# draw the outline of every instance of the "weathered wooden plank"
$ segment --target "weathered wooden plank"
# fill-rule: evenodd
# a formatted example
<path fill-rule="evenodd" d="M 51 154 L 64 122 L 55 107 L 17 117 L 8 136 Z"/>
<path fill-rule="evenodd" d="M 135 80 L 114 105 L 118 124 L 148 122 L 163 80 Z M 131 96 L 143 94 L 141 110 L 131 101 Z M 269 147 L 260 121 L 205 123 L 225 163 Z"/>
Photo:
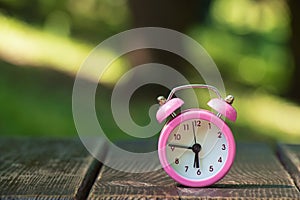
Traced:
<path fill-rule="evenodd" d="M 292 180 L 269 147 L 265 144 L 249 143 L 242 143 L 237 145 L 237 155 L 236 160 L 231 170 L 227 176 L 216 184 L 206 188 L 190 188 L 179 185 L 166 175 L 164 171 L 160 170 L 146 173 L 134 174 L 118 171 L 107 167 L 103 167 L 91 191 L 89 198 L 96 199 L 157 199 L 163 199 L 167 198 L 174 199 L 193 199 L 197 198 L 202 199 L 266 199 L 270 198 L 277 199 L 299 199 L 300 195 Z"/>
<path fill-rule="evenodd" d="M 90 194 L 89 199 L 153 199 L 166 199 L 164 198 L 173 199 L 178 199 L 178 195 L 176 189 L 174 181 L 170 179 L 166 175 L 162 170 L 152 172 L 142 173 L 131 173 L 119 171 L 112 169 L 108 167 L 103 167 L 100 174 L 93 187 Z"/>
<path fill-rule="evenodd" d="M 178 194 L 176 190 L 176 184 L 173 180 L 169 178 L 165 172 L 161 169 L 155 171 L 143 173 L 132 173 L 116 170 L 106 166 L 103 166 L 95 183 L 92 189 L 88 198 L 91 199 L 178 199 Z M 151 151 L 155 150 L 156 146 L 156 142 L 152 141 L 146 142 L 132 142 L 120 143 L 119 146 L 129 151 L 136 152 L 144 152 Z M 124 169 L 131 167 L 136 167 L 133 165 L 143 165 L 143 163 L 129 163 L 128 166 L 124 166 Z M 151 161 L 148 165 L 155 165 L 156 161 Z"/>
<path fill-rule="evenodd" d="M 237 145 L 237 153 L 235 163 L 230 171 L 222 180 L 208 188 L 190 188 L 178 187 L 179 194 L 181 199 L 193 199 L 197 197 L 201 199 L 272 199 L 300 199 L 300 194 L 289 175 L 284 169 L 272 151 L 264 144 L 250 143 L 241 143 Z"/>
<path fill-rule="evenodd" d="M 299 145 L 295 145 L 289 144 L 291 145 L 283 144 L 279 144 L 277 149 L 277 153 L 278 153 L 280 159 L 292 177 L 294 181 L 298 188 L 299 190 L 300 188 L 300 143 Z"/>
<path fill-rule="evenodd" d="M 91 157 L 79 140 L 61 139 L 53 139 L 5 138 L 0 138 L 0 198 L 5 199 L 81 199 L 86 197 L 92 184 L 93 176 L 95 177 L 100 169 L 100 164 Z"/>

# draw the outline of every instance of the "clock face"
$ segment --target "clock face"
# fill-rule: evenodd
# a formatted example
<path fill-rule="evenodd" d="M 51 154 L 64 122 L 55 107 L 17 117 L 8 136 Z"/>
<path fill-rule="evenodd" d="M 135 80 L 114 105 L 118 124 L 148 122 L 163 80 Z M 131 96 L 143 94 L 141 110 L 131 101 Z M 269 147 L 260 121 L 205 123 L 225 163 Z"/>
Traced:
<path fill-rule="evenodd" d="M 190 179 L 198 180 L 201 179 L 206 179 L 217 174 L 224 165 L 224 161 L 226 161 L 228 153 L 227 144 L 226 139 L 220 129 L 216 125 L 211 122 L 205 120 L 195 119 L 190 119 L 179 124 L 170 134 L 167 141 L 167 146 L 166 151 L 168 163 L 170 163 L 173 169 L 179 174 Z"/>
<path fill-rule="evenodd" d="M 160 147 L 165 146 L 160 152 L 160 159 L 167 173 L 177 181 L 185 185 L 192 186 L 204 186 L 212 184 L 224 176 L 228 171 L 232 164 L 235 153 L 235 144 L 230 130 L 224 121 L 207 111 L 196 110 L 184 113 L 176 118 L 163 129 L 159 144 Z"/>

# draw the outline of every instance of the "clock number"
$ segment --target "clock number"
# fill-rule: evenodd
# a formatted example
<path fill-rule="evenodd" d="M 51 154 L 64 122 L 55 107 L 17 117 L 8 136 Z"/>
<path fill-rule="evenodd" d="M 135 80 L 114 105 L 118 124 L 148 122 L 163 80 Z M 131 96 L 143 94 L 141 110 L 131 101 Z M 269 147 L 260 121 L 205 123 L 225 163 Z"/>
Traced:
<path fill-rule="evenodd" d="M 181 135 L 179 134 L 174 134 L 175 141 L 176 140 L 180 140 L 181 139 Z"/>
<path fill-rule="evenodd" d="M 208 126 L 210 130 L 211 128 L 211 123 L 208 123 Z"/>
<path fill-rule="evenodd" d="M 174 151 L 175 147 L 174 146 L 170 146 L 171 150 Z"/>
<path fill-rule="evenodd" d="M 224 144 L 222 144 L 222 150 L 226 150 L 226 145 Z"/>
<path fill-rule="evenodd" d="M 197 171 L 197 175 L 201 175 L 201 172 L 199 168 Z"/>
<path fill-rule="evenodd" d="M 201 125 L 201 121 L 199 120 L 195 120 L 194 122 L 195 126 L 196 126 L 200 127 Z"/>
<path fill-rule="evenodd" d="M 218 162 L 220 162 L 221 164 L 222 160 L 222 158 L 221 156 L 218 160 Z"/>
<path fill-rule="evenodd" d="M 214 171 L 213 166 L 214 165 L 210 165 L 209 170 L 209 172 L 213 172 Z"/>
<path fill-rule="evenodd" d="M 222 132 L 218 132 L 218 138 L 222 138 Z"/>
<path fill-rule="evenodd" d="M 175 160 L 175 164 L 179 164 L 179 159 L 177 157 Z"/>
<path fill-rule="evenodd" d="M 188 131 L 189 129 L 189 124 L 184 124 L 183 127 L 184 131 Z"/>
<path fill-rule="evenodd" d="M 187 166 L 185 166 L 185 172 L 187 172 L 189 167 Z"/>

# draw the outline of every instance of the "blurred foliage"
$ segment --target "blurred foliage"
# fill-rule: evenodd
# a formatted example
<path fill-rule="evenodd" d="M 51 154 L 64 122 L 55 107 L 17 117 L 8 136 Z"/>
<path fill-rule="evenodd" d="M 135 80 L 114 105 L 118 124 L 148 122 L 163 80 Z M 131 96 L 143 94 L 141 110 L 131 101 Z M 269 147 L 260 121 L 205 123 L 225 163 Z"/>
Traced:
<path fill-rule="evenodd" d="M 0 21 L 1 25 L 0 32 L 0 55 L 6 60 L 14 64 L 49 68 L 61 71 L 68 74 L 75 76 L 83 60 L 88 56 L 92 49 L 91 46 L 79 41 L 45 32 L 14 19 L 9 18 L 0 14 Z M 119 78 L 128 68 L 128 67 L 125 61 L 118 58 L 102 76 L 101 83 L 106 84 L 114 84 Z M 115 57 L 113 52 L 109 50 L 105 50 L 98 53 L 100 60 L 109 57 Z M 91 77 L 94 72 L 90 70 L 89 74 L 84 74 L 87 78 Z"/>
<path fill-rule="evenodd" d="M 253 88 L 262 88 L 272 93 L 281 94 L 288 86 L 289 82 L 289 78 L 293 70 L 291 54 L 288 44 L 288 40 L 290 36 L 290 14 L 285 1 L 279 1 L 267 0 L 261 1 L 243 0 L 239 1 L 229 0 L 218 0 L 212 5 L 210 15 L 205 25 L 199 25 L 195 27 L 190 31 L 190 35 L 202 44 L 215 61 L 220 69 L 225 80 L 229 80 L 229 82 Z"/>
<path fill-rule="evenodd" d="M 75 136 L 76 132 L 72 116 L 71 100 L 74 77 L 80 65 L 95 45 L 107 38 L 129 28 L 131 23 L 131 15 L 126 1 L 108 0 L 28 0 L 24 1 L 14 0 L 0 0 L 0 58 L 5 61 L 0 62 L 0 134 L 63 136 Z M 215 61 L 221 72 L 227 89 L 236 96 L 236 106 L 240 115 L 236 124 L 230 124 L 237 138 L 241 140 L 250 140 L 300 142 L 300 127 L 297 121 L 300 117 L 300 107 L 280 97 L 289 86 L 289 79 L 294 70 L 288 43 L 290 36 L 290 24 L 291 16 L 286 1 L 276 0 L 255 1 L 251 0 L 215 0 L 211 4 L 205 23 L 195 25 L 188 30 L 187 34 L 198 41 L 205 48 Z M 129 138 L 115 126 L 110 110 L 110 104 L 109 100 L 97 101 L 96 110 L 106 116 L 101 121 L 105 129 L 111 132 L 110 138 L 115 140 Z M 132 116 L 140 125 L 149 123 L 148 114 L 148 109 L 154 102 L 143 97 L 146 95 L 137 95 L 132 107 Z M 129 65 L 125 59 L 120 59 L 111 66 L 102 79 L 102 83 L 110 87 L 118 80 L 121 75 L 129 69 Z M 107 91 L 97 94 L 97 98 L 110 97 L 110 88 L 106 87 Z M 114 52 L 109 50 L 100 53 L 102 57 L 113 56 Z M 198 82 L 193 73 L 189 73 L 191 82 Z"/>
<path fill-rule="evenodd" d="M 16 67 L 2 61 L 0 63 L 1 68 L 0 79 L 0 135 L 15 135 L 46 136 L 64 137 L 67 136 L 76 136 L 76 131 L 73 122 L 71 108 L 71 103 L 72 85 L 73 79 L 55 71 L 42 68 L 24 68 Z"/>
<path fill-rule="evenodd" d="M 0 0 L 0 12 L 7 15 L 30 24 L 40 29 L 57 35 L 74 37 L 82 40 L 96 44 L 100 41 L 105 39 L 110 36 L 128 28 L 130 22 L 129 18 L 130 18 L 127 6 L 126 1 L 122 0 L 121 1 L 115 0 L 69 0 L 28 0 L 24 1 L 14 0 Z"/>

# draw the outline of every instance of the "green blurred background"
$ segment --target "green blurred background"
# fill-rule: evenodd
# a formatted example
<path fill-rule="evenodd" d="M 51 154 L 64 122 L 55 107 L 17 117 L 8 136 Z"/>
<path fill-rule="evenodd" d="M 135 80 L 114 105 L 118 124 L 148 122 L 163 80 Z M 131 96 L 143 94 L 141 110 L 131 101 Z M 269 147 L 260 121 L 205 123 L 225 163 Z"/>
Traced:
<path fill-rule="evenodd" d="M 300 143 L 300 67 L 299 30 L 300 18 L 298 10 L 300 4 L 295 0 L 191 0 L 187 1 L 171 0 L 158 1 L 116 0 L 0 0 L 0 135 L 20 136 L 73 137 L 77 135 L 72 115 L 72 89 L 75 75 L 78 69 L 91 50 L 102 41 L 113 35 L 130 28 L 152 26 L 170 28 L 184 33 L 196 40 L 206 49 L 216 63 L 222 75 L 227 92 L 235 95 L 236 99 L 235 106 L 238 111 L 238 121 L 230 124 L 237 139 L 261 141 L 272 143 L 279 141 L 283 142 Z M 112 117 L 109 100 L 112 89 L 118 78 L 130 68 L 144 63 L 156 61 L 174 67 L 194 83 L 202 81 L 194 74 L 191 66 L 166 52 L 154 50 L 131 52 L 129 61 L 124 57 L 115 62 L 104 75 L 99 84 L 104 88 L 101 92 L 97 92 L 96 105 L 97 110 L 101 123 L 112 140 L 126 139 L 129 137 L 118 129 Z M 130 107 L 132 118 L 141 125 L 148 124 L 148 109 L 154 102 L 157 93 L 161 93 L 162 88 L 150 85 L 137 89 Z M 167 90 L 163 89 L 163 93 L 167 96 Z M 111 55 L 115 52 L 105 52 Z M 146 55 L 152 55 L 151 60 Z"/>

